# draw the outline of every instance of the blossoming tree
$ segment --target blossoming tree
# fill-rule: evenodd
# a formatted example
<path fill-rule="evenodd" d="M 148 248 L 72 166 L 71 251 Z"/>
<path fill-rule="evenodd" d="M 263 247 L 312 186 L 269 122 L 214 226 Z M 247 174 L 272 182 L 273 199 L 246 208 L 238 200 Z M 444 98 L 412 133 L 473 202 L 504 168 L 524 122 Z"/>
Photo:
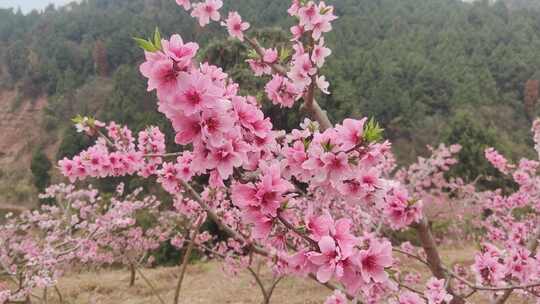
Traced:
<path fill-rule="evenodd" d="M 86 179 L 135 175 L 154 180 L 174 199 L 174 212 L 161 215 L 151 199 L 141 206 L 156 213 L 160 225 L 151 230 L 116 231 L 112 229 L 104 242 L 120 244 L 107 253 L 110 258 L 133 247 L 143 249 L 125 262 L 132 265 L 160 242 L 170 238 L 175 246 L 186 248 L 181 279 L 193 247 L 223 260 L 226 269 L 232 272 L 245 268 L 255 275 L 265 302 L 269 303 L 273 289 L 282 277 L 294 276 L 310 278 L 332 290 L 325 304 L 356 302 L 413 304 L 424 303 L 466 303 L 480 292 L 496 303 L 505 303 L 513 292 L 527 299 L 538 298 L 540 282 L 539 262 L 536 255 L 538 235 L 535 231 L 538 193 L 537 161 L 523 160 L 515 167 L 492 149 L 485 156 L 503 173 L 510 174 L 520 188 L 514 193 L 506 195 L 500 191 L 476 192 L 474 186 L 457 179 L 446 179 L 445 173 L 455 162 L 452 156 L 460 150 L 458 146 L 434 148 L 432 156 L 394 174 L 395 165 L 390 142 L 382 140 L 380 127 L 371 120 L 349 118 L 334 125 L 316 101 L 317 94 L 329 94 L 329 84 L 320 71 L 331 51 L 324 41 L 336 18 L 333 7 L 323 2 L 293 0 L 288 12 L 297 22 L 291 29 L 291 48 L 278 50 L 269 46 L 262 46 L 249 31 L 250 25 L 235 11 L 222 15 L 222 0 L 193 3 L 188 0 L 176 0 L 202 27 L 218 21 L 233 38 L 245 43 L 254 51 L 248 62 L 255 76 L 266 78 L 265 92 L 270 102 L 286 110 L 299 101 L 309 118 L 291 132 L 274 130 L 272 122 L 261 110 L 260 99 L 239 95 L 239 86 L 219 67 L 195 60 L 199 46 L 193 42 L 186 42 L 177 34 L 163 40 L 157 30 L 152 40 L 136 39 L 145 52 L 145 61 L 139 69 L 148 82 L 148 90 L 157 92 L 157 109 L 172 123 L 179 152 L 166 152 L 164 134 L 157 127 L 148 127 L 135 137 L 129 127 L 80 117 L 76 121 L 79 130 L 97 138 L 95 144 L 72 159 L 65 158 L 59 162 L 60 171 L 73 183 Z M 464 265 L 444 266 L 428 217 L 436 218 L 445 212 L 474 206 L 475 210 L 491 210 L 491 216 L 484 217 L 478 212 L 471 213 L 472 223 L 488 232 L 470 270 Z M 265 260 L 277 278 L 270 288 L 264 286 L 252 269 L 255 255 Z M 418 237 L 418 247 L 409 244 L 393 245 L 388 237 L 388 231 L 412 229 Z M 220 241 L 199 229 L 205 220 L 213 221 L 226 238 Z M 406 265 L 413 262 L 427 266 L 428 276 L 408 270 Z M 83 226 L 76 240 L 93 240 L 95 235 Z M 464 217 L 453 217 L 454 225 L 459 228 L 465 221 Z M 60 255 L 53 250 L 52 262 L 61 263 Z M 539 123 L 535 123 L 535 140 L 540 141 Z M 3 301 L 13 300 L 13 293 L 4 292 Z M 53 236 L 54 242 L 72 235 Z M 75 256 L 81 244 L 68 251 Z M 174 296 L 177 302 L 182 279 Z M 36 283 L 24 290 L 29 295 Z M 175 212 L 182 217 L 182 221 L 175 219 Z M 24 265 L 33 263 L 26 258 Z M 16 264 L 8 259 L 6 265 Z"/>
<path fill-rule="evenodd" d="M 123 195 L 123 187 L 119 186 L 115 197 L 109 199 L 101 196 L 97 190 L 90 188 L 78 190 L 72 185 L 61 184 L 49 187 L 42 197 L 56 200 L 56 204 L 52 206 L 45 205 L 39 210 L 27 211 L 16 217 L 10 215 L 0 234 L 0 267 L 3 276 L 7 277 L 11 282 L 0 291 L 0 302 L 22 300 L 30 301 L 31 297 L 38 297 L 33 294 L 35 288 L 50 288 L 55 287 L 57 279 L 70 269 L 90 265 L 102 265 L 116 263 L 135 266 L 147 262 L 147 254 L 171 236 L 170 225 L 161 225 L 156 221 L 154 226 L 144 229 L 138 223 L 137 216 L 140 211 L 149 212 L 156 216 L 166 217 L 158 213 L 159 202 L 154 197 L 148 196 L 143 199 L 137 199 L 142 189 L 127 195 Z"/>

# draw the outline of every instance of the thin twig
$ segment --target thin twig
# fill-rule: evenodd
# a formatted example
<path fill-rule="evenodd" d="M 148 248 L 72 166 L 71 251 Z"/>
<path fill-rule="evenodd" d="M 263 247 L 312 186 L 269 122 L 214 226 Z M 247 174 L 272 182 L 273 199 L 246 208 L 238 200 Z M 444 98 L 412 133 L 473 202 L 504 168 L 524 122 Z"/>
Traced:
<path fill-rule="evenodd" d="M 196 201 L 207 213 L 208 217 L 214 221 L 218 226 L 224 232 L 229 236 L 243 243 L 247 243 L 243 236 L 238 233 L 223 223 L 220 219 L 209 207 L 202 199 L 198 193 L 186 182 L 182 181 L 182 185 L 187 192 L 191 195 L 192 199 Z M 309 277 L 318 283 L 326 287 L 331 290 L 341 290 L 340 288 L 330 282 L 322 283 L 318 281 L 315 275 L 311 274 L 310 273 Z M 271 254 L 264 249 L 256 245 L 251 244 L 250 248 L 253 252 L 263 256 L 270 256 Z M 346 293 L 347 297 L 351 300 L 355 298 Z"/>
<path fill-rule="evenodd" d="M 246 37 L 245 41 L 247 41 L 250 47 L 252 47 L 257 53 L 261 59 L 264 57 L 264 52 L 262 48 L 258 42 L 255 38 L 252 38 Z M 285 76 L 287 72 L 285 67 L 277 63 L 271 63 L 273 64 L 268 64 L 274 72 L 274 73 L 278 74 L 282 76 Z"/>
<path fill-rule="evenodd" d="M 247 267 L 247 269 L 254 278 L 260 289 L 264 299 L 263 302 L 263 304 L 269 304 L 269 298 L 266 290 L 264 285 L 261 280 L 257 274 L 251 267 Z"/>
<path fill-rule="evenodd" d="M 46 286 L 43 291 L 43 294 L 42 299 L 44 304 L 48 304 L 48 290 Z"/>
<path fill-rule="evenodd" d="M 181 184 L 183 188 L 191 197 L 194 200 L 205 210 L 208 216 L 212 221 L 218 225 L 219 229 L 234 239 L 245 244 L 249 244 L 243 236 L 239 233 L 230 228 L 229 226 L 223 223 L 217 215 L 208 205 L 194 189 L 186 182 L 182 180 Z M 254 245 L 250 245 L 251 249 L 256 253 L 268 257 L 269 253 L 263 249 L 259 247 Z"/>
<path fill-rule="evenodd" d="M 99 136 L 101 136 L 111 148 L 116 148 L 116 146 L 104 133 L 99 130 L 97 132 Z"/>
<path fill-rule="evenodd" d="M 531 255 L 534 255 L 537 248 L 538 248 L 539 242 L 538 244 L 538 240 L 540 237 L 540 225 L 537 229 L 536 233 L 534 234 L 527 247 L 531 253 Z M 513 291 L 513 289 L 508 289 L 510 290 L 505 291 L 505 293 L 493 301 L 494 304 L 504 304 L 508 299 Z M 536 286 L 532 286 L 530 287 L 534 287 Z"/>
<path fill-rule="evenodd" d="M 183 152 L 170 152 L 172 153 L 155 154 L 145 154 L 142 156 L 148 158 L 155 157 L 168 157 L 179 156 L 183 154 Z"/>
<path fill-rule="evenodd" d="M 185 271 L 186 273 L 188 263 L 191 256 L 194 245 L 194 242 L 189 242 L 186 251 L 184 255 L 182 264 L 181 265 L 180 274 L 177 283 L 174 295 L 174 304 L 178 304 L 179 303 L 181 287 L 182 287 L 183 280 L 185 276 Z"/>
<path fill-rule="evenodd" d="M 294 232 L 299 236 L 308 242 L 313 249 L 318 250 L 318 246 L 317 242 L 306 235 L 306 234 L 299 230 L 286 220 L 282 215 L 280 211 L 278 211 L 277 216 L 278 219 L 285 227 Z"/>
<path fill-rule="evenodd" d="M 309 274 L 308 276 L 315 281 L 331 290 L 336 291 L 334 290 L 339 290 L 343 292 L 339 287 L 330 282 L 322 283 L 318 280 L 314 274 Z M 349 300 L 353 300 L 355 298 L 346 292 L 344 292 L 344 293 Z"/>
<path fill-rule="evenodd" d="M 304 103 L 302 109 L 314 120 L 318 122 L 322 131 L 327 129 L 332 128 L 332 124 L 328 117 L 327 112 L 323 110 L 317 102 L 314 97 L 315 87 L 316 85 L 315 76 L 312 76 L 312 80 L 310 85 L 304 97 Z M 264 52 L 262 48 L 256 39 L 247 37 L 245 40 L 249 45 L 251 47 L 256 51 L 260 58 L 264 58 Z M 286 68 L 281 65 L 277 63 L 267 64 L 272 68 L 273 72 L 282 76 L 286 76 L 287 72 Z"/>
<path fill-rule="evenodd" d="M 467 294 L 462 297 L 466 299 L 468 298 L 475 294 L 478 290 L 474 289 L 472 289 L 471 292 L 470 292 Z"/>
<path fill-rule="evenodd" d="M 132 262 L 129 266 L 130 270 L 130 276 L 129 287 L 133 287 L 135 283 L 136 277 L 136 271 L 135 266 Z"/>
<path fill-rule="evenodd" d="M 429 267 L 429 263 L 418 256 L 407 252 L 398 248 L 393 248 L 392 251 L 402 254 L 408 257 L 416 260 Z"/>
<path fill-rule="evenodd" d="M 422 298 L 425 300 L 427 300 L 428 299 L 424 296 L 423 292 L 418 290 L 414 288 L 404 284 L 396 280 L 394 281 L 401 287 L 417 294 Z"/>
<path fill-rule="evenodd" d="M 277 278 L 272 284 L 268 292 L 268 295 L 269 299 L 271 298 L 274 291 L 278 284 L 281 282 L 284 277 L 282 276 L 281 276 Z"/>
<path fill-rule="evenodd" d="M 61 304 L 65 303 L 64 302 L 62 294 L 57 286 L 55 284 L 54 288 L 57 295 L 59 299 L 59 303 Z"/>
<path fill-rule="evenodd" d="M 186 251 L 184 254 L 183 260 L 181 266 L 180 273 L 175 291 L 174 298 L 174 304 L 178 304 L 179 303 L 181 287 L 184 279 L 188 264 L 191 257 L 192 253 L 195 243 L 195 239 L 203 223 L 202 219 L 196 226 L 193 230 L 192 234 L 189 239 L 191 240 L 188 244 Z"/>
<path fill-rule="evenodd" d="M 136 267 L 137 272 L 138 272 L 141 277 L 146 283 L 150 288 L 152 292 L 158 299 L 161 304 L 165 304 L 165 302 L 161 297 L 154 286 L 153 285 L 149 280 L 143 273 L 140 269 Z"/>
<path fill-rule="evenodd" d="M 441 279 L 447 280 L 446 271 L 441 260 L 436 243 L 428 223 L 427 219 L 424 217 L 417 223 L 412 226 L 417 231 L 419 239 L 423 249 L 426 254 L 427 260 L 427 264 L 432 273 L 436 278 Z M 449 284 L 446 289 L 453 297 L 449 304 L 462 304 L 466 302 L 459 294 L 455 293 Z"/>

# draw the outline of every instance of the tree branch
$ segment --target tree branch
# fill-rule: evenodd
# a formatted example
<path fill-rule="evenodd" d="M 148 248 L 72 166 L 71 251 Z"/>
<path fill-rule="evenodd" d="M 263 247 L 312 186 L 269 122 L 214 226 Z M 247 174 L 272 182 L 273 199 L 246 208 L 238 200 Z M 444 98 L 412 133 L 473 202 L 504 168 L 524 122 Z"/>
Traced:
<path fill-rule="evenodd" d="M 207 213 L 208 217 L 212 219 L 224 233 L 240 242 L 247 243 L 244 237 L 223 223 L 219 218 L 209 207 L 195 190 L 186 182 L 182 181 L 182 185 L 185 191 L 187 191 L 192 197 Z M 270 253 L 265 250 L 265 249 L 251 243 L 250 248 L 253 252 L 263 256 L 270 256 Z M 330 282 L 322 283 L 318 281 L 315 275 L 311 274 L 308 276 L 318 283 L 326 287 L 331 290 L 341 290 L 340 288 Z M 346 293 L 348 299 L 352 300 L 355 298 Z"/>
<path fill-rule="evenodd" d="M 191 197 L 194 200 L 204 209 L 210 219 L 216 223 L 221 231 L 225 233 L 230 237 L 236 240 L 249 245 L 254 252 L 261 255 L 266 256 L 270 254 L 262 248 L 249 243 L 241 234 L 237 232 L 232 229 L 227 225 L 223 223 L 217 215 L 200 196 L 187 182 L 181 180 L 181 184 L 183 188 Z"/>
<path fill-rule="evenodd" d="M 277 278 L 272 284 L 268 292 L 268 295 L 269 299 L 271 298 L 274 291 L 277 286 L 281 281 L 281 280 L 285 277 L 281 276 Z"/>
<path fill-rule="evenodd" d="M 57 286 L 55 284 L 54 288 L 57 295 L 59 299 L 59 303 L 61 304 L 65 303 L 64 302 L 62 294 Z"/>
<path fill-rule="evenodd" d="M 260 289 L 263 296 L 263 304 L 269 304 L 269 299 L 268 294 L 264 285 L 259 277 L 251 267 L 247 267 L 247 269 L 254 278 Z"/>
<path fill-rule="evenodd" d="M 248 42 L 249 46 L 253 48 L 262 60 L 264 56 L 264 51 L 256 39 L 257 38 L 252 38 L 246 37 L 246 41 Z M 286 68 L 281 65 L 277 63 L 271 63 L 273 64 L 268 64 L 271 68 L 273 72 L 282 76 L 286 76 L 287 72 Z"/>
<path fill-rule="evenodd" d="M 397 252 L 404 255 L 408 257 L 416 260 L 429 267 L 430 266 L 429 263 L 424 260 L 420 257 L 416 255 L 408 253 L 408 252 L 402 250 L 397 248 L 393 248 L 392 251 Z"/>
<path fill-rule="evenodd" d="M 157 297 L 160 303 L 161 304 L 165 304 L 165 302 L 161 297 L 154 286 L 153 285 L 149 280 L 143 273 L 140 269 L 136 267 L 137 272 L 138 272 L 141 277 L 151 289 L 152 293 Z"/>
<path fill-rule="evenodd" d="M 280 222 L 288 229 L 294 232 L 299 236 L 308 242 L 312 248 L 312 249 L 317 250 L 318 250 L 318 246 L 317 242 L 309 237 L 304 233 L 300 231 L 285 219 L 282 215 L 280 211 L 278 211 L 277 217 Z"/>
<path fill-rule="evenodd" d="M 145 157 L 150 158 L 155 157 L 170 157 L 179 156 L 183 154 L 183 152 L 171 152 L 173 153 L 156 154 L 146 154 L 142 156 Z"/>
<path fill-rule="evenodd" d="M 302 110 L 306 112 L 313 120 L 318 122 L 320 126 L 321 131 L 334 127 L 328 117 L 327 112 L 323 110 L 314 98 L 316 82 L 315 81 L 315 76 L 312 76 L 312 80 L 310 85 L 304 97 L 304 103 L 302 106 Z M 255 38 L 246 38 L 245 40 L 248 42 L 249 46 L 253 48 L 262 59 L 265 53 L 262 48 L 258 42 Z M 274 64 L 269 64 L 273 72 L 282 76 L 286 76 L 287 72 L 286 68 L 281 65 L 277 63 L 272 63 Z"/>
<path fill-rule="evenodd" d="M 536 233 L 534 234 L 527 247 L 531 253 L 530 253 L 533 257 L 535 254 L 535 252 L 538 247 L 539 243 L 538 239 L 540 238 L 540 225 L 537 229 Z M 495 304 L 504 304 L 508 299 L 512 293 L 515 288 L 514 289 L 510 289 L 506 291 L 499 297 L 495 299 L 492 303 Z M 530 286 L 533 287 L 535 286 Z"/>
<path fill-rule="evenodd" d="M 178 304 L 179 303 L 179 299 L 181 288 L 185 275 L 189 261 L 190 257 L 191 257 L 195 242 L 195 238 L 200 229 L 202 225 L 203 221 L 200 221 L 193 230 L 193 232 L 191 236 L 190 237 L 190 242 L 189 242 L 185 253 L 184 254 L 183 260 L 181 266 L 180 274 L 178 279 L 177 284 L 174 295 L 174 304 Z"/>
<path fill-rule="evenodd" d="M 416 230 L 418 234 L 419 240 L 426 254 L 428 266 L 435 277 L 439 279 L 447 279 L 446 271 L 443 265 L 438 251 L 437 246 L 427 220 L 424 216 L 420 222 L 412 226 Z M 450 303 L 451 304 L 462 304 L 466 301 L 459 295 L 454 292 L 449 283 L 446 290 L 454 297 Z"/>

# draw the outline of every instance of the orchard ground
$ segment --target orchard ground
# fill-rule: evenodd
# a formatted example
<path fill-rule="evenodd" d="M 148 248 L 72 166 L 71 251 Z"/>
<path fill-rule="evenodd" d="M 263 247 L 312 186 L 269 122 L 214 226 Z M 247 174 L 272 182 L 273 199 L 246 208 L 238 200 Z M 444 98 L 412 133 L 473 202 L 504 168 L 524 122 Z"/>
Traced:
<path fill-rule="evenodd" d="M 125 270 L 102 269 L 98 271 L 75 273 L 68 275 L 61 279 L 58 286 L 62 293 L 65 304 L 141 304 L 160 303 L 154 294 L 139 274 L 133 287 L 128 287 L 130 277 L 129 272 Z M 241 272 L 238 277 L 231 277 L 222 271 L 218 262 L 198 262 L 189 266 L 181 294 L 181 304 L 258 304 L 263 301 L 258 288 L 247 271 Z M 329 295 L 330 291 L 311 280 L 303 280 L 289 277 L 279 283 L 272 298 L 271 303 L 301 304 L 320 304 Z M 165 303 L 172 303 L 175 285 L 179 271 L 178 267 L 160 267 L 153 269 L 142 269 L 143 273 L 153 284 Z M 446 265 L 457 263 L 470 264 L 475 248 L 452 245 L 442 248 L 441 252 L 443 257 L 449 257 L 445 261 Z M 485 304 L 489 303 L 488 299 L 479 294 L 468 299 L 470 304 Z M 270 284 L 272 278 L 266 267 L 260 267 L 262 276 L 266 284 Z M 48 291 L 48 304 L 54 304 L 60 303 L 54 291 Z M 514 296 L 508 303 L 517 304 L 529 304 Z M 421 264 L 409 264 L 406 268 L 422 269 Z M 36 295 L 41 295 L 42 291 L 36 291 Z"/>

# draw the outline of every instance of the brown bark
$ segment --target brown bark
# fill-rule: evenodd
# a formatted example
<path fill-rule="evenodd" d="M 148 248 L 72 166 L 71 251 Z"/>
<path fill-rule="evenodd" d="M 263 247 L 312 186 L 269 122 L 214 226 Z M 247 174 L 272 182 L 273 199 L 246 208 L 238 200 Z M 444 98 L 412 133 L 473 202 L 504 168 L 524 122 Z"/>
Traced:
<path fill-rule="evenodd" d="M 130 264 L 130 278 L 129 287 L 133 287 L 135 283 L 136 277 L 136 270 L 134 265 L 132 264 Z"/>
<path fill-rule="evenodd" d="M 185 275 L 195 244 L 195 239 L 204 221 L 202 221 L 196 225 L 193 230 L 191 234 L 189 243 L 185 253 L 184 252 L 183 260 L 181 265 L 180 274 L 175 291 L 174 298 L 174 304 L 178 304 L 180 299 L 180 293 L 182 285 Z"/>
<path fill-rule="evenodd" d="M 426 254 L 428 266 L 435 277 L 439 279 L 448 279 L 439 254 L 436 243 L 430 228 L 427 220 L 424 217 L 421 221 L 412 227 L 416 229 L 420 243 Z M 464 304 L 465 300 L 459 295 L 454 292 L 450 283 L 447 287 L 447 292 L 454 296 L 450 304 Z"/>

